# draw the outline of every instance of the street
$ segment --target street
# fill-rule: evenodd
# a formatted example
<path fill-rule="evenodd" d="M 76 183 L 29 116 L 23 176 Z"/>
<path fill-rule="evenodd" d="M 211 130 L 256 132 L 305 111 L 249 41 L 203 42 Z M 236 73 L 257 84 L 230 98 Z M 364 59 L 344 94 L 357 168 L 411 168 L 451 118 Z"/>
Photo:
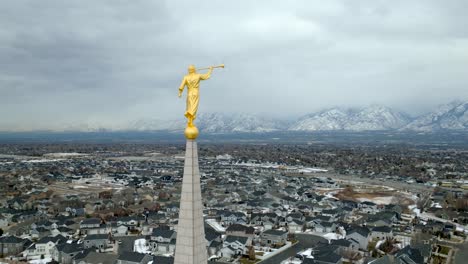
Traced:
<path fill-rule="evenodd" d="M 296 237 L 298 241 L 298 243 L 286 250 L 272 257 L 267 259 L 260 262 L 258 263 L 265 264 L 278 264 L 287 259 L 294 256 L 299 252 L 305 249 L 310 248 L 314 246 L 320 242 L 324 242 L 327 243 L 329 242 L 325 239 L 319 236 L 307 234 L 296 234 Z"/>

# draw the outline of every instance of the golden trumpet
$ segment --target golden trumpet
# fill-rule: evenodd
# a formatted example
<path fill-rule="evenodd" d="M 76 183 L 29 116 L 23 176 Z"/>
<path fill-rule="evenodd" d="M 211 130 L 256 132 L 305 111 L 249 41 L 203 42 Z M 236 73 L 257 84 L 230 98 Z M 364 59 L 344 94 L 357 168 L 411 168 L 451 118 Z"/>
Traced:
<path fill-rule="evenodd" d="M 211 67 L 215 68 L 223 68 L 226 66 L 224 64 L 220 64 L 221 65 L 213 66 Z M 212 68 L 210 67 L 206 67 L 197 69 L 198 70 L 206 70 Z"/>

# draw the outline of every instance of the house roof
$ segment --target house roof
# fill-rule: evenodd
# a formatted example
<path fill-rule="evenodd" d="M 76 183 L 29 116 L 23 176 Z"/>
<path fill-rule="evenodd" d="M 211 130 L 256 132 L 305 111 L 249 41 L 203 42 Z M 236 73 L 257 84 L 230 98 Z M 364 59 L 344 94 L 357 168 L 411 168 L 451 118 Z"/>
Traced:
<path fill-rule="evenodd" d="M 400 250 L 395 254 L 396 257 L 403 260 L 407 258 L 411 259 L 413 261 L 418 264 L 422 264 L 424 263 L 424 259 L 419 249 L 414 248 L 409 245 Z"/>
<path fill-rule="evenodd" d="M 61 244 L 56 246 L 57 250 L 61 252 L 68 253 L 72 253 L 81 251 L 83 249 L 81 244 L 78 244 L 74 243 L 70 244 L 64 243 L 66 244 Z"/>
<path fill-rule="evenodd" d="M 54 223 L 52 222 L 47 220 L 43 220 L 43 221 L 36 222 L 35 225 L 38 226 L 45 226 L 47 227 L 52 225 Z"/>
<path fill-rule="evenodd" d="M 262 233 L 264 234 L 276 236 L 282 236 L 287 233 L 287 231 L 279 230 L 269 229 L 271 230 L 267 230 Z"/>
<path fill-rule="evenodd" d="M 148 255 L 144 254 L 135 252 L 123 252 L 118 256 L 117 260 L 133 262 L 140 262 Z"/>
<path fill-rule="evenodd" d="M 334 263 L 339 263 L 339 262 L 342 258 L 341 256 L 332 252 L 331 252 L 327 254 L 321 254 L 314 256 L 314 258 L 317 262 Z"/>
<path fill-rule="evenodd" d="M 234 225 L 230 225 L 226 230 L 226 232 L 245 232 L 247 234 L 253 234 L 255 230 L 253 227 L 246 226 L 239 224 L 232 224 Z"/>
<path fill-rule="evenodd" d="M 205 238 L 207 241 L 211 241 L 217 239 L 215 238 L 221 237 L 221 234 L 214 230 L 210 225 L 206 224 L 205 225 Z"/>
<path fill-rule="evenodd" d="M 420 251 L 422 256 L 425 257 L 430 257 L 432 252 L 432 248 L 431 244 L 426 244 L 420 243 L 412 246 Z"/>
<path fill-rule="evenodd" d="M 302 263 L 303 264 L 315 264 L 316 263 L 313 258 L 305 258 Z"/>
<path fill-rule="evenodd" d="M 367 227 L 356 226 L 352 226 L 348 231 L 347 229 L 347 234 L 349 235 L 353 233 L 357 233 L 365 237 L 367 237 L 369 235 L 370 231 Z"/>
<path fill-rule="evenodd" d="M 164 228 L 157 228 L 152 230 L 152 236 L 159 237 L 167 238 L 168 239 L 172 237 L 174 235 L 175 231 Z"/>
<path fill-rule="evenodd" d="M 74 230 L 67 227 L 61 226 L 57 228 L 58 231 L 63 232 L 69 232 Z"/>
<path fill-rule="evenodd" d="M 116 263 L 117 255 L 108 254 L 104 253 L 99 253 L 95 252 L 90 249 L 88 249 L 78 254 L 73 258 L 76 260 L 85 260 L 86 263 L 95 263 L 108 264 L 112 264 Z"/>
<path fill-rule="evenodd" d="M 4 237 L 0 237 L 0 243 L 7 244 L 16 244 L 23 243 L 24 240 L 18 237 L 12 236 L 2 236 Z"/>
<path fill-rule="evenodd" d="M 117 222 L 128 222 L 133 220 L 136 221 L 140 221 L 144 220 L 144 217 L 142 216 L 125 216 L 123 217 L 119 217 L 114 220 Z"/>
<path fill-rule="evenodd" d="M 388 211 L 384 212 L 380 212 L 374 215 L 369 215 L 366 221 L 369 222 L 384 221 L 388 223 L 389 223 L 393 220 L 390 220 L 394 217 L 397 217 L 397 213 Z"/>
<path fill-rule="evenodd" d="M 374 232 L 388 233 L 392 232 L 392 228 L 391 228 L 387 226 L 378 226 L 380 227 L 375 227 L 371 230 Z"/>
<path fill-rule="evenodd" d="M 331 245 L 336 245 L 345 247 L 349 247 L 351 244 L 351 242 L 345 239 L 339 239 L 337 240 L 331 240 Z"/>
<path fill-rule="evenodd" d="M 153 263 L 158 264 L 173 264 L 174 262 L 174 258 L 170 257 L 160 256 L 153 256 Z"/>
<path fill-rule="evenodd" d="M 237 241 L 244 245 L 247 243 L 248 239 L 247 237 L 243 237 L 235 236 L 228 235 L 225 239 L 225 242 L 232 243 Z"/>
<path fill-rule="evenodd" d="M 49 242 L 54 242 L 52 243 L 58 244 L 60 242 L 66 242 L 67 240 L 66 238 L 61 235 L 58 235 L 54 237 L 49 236 L 41 238 L 36 244 L 45 244 Z"/>
<path fill-rule="evenodd" d="M 392 260 L 392 256 L 386 255 L 378 259 L 374 260 L 368 263 L 371 264 L 394 264 L 395 262 L 393 258 Z"/>
<path fill-rule="evenodd" d="M 326 209 L 321 211 L 323 212 L 321 213 L 325 214 L 329 214 L 334 215 L 339 213 L 340 212 L 336 209 Z"/>
<path fill-rule="evenodd" d="M 303 218 L 303 214 L 301 213 L 291 213 L 286 216 L 287 217 L 295 218 L 299 219 Z"/>
<path fill-rule="evenodd" d="M 93 225 L 97 224 L 101 224 L 101 219 L 97 218 L 90 218 L 82 220 L 80 224 L 84 225 L 88 225 L 92 224 Z"/>
<path fill-rule="evenodd" d="M 335 224 L 331 222 L 321 221 L 323 222 L 320 222 L 321 225 L 325 227 L 331 227 Z"/>
<path fill-rule="evenodd" d="M 233 212 L 225 210 L 222 210 L 217 212 L 217 215 L 227 217 L 232 216 L 232 215 L 236 217 L 242 217 L 240 218 L 246 217 L 244 213 L 240 212 Z"/>
<path fill-rule="evenodd" d="M 222 245 L 222 242 L 220 242 L 215 240 L 211 242 L 209 246 L 210 247 L 218 247 Z"/>

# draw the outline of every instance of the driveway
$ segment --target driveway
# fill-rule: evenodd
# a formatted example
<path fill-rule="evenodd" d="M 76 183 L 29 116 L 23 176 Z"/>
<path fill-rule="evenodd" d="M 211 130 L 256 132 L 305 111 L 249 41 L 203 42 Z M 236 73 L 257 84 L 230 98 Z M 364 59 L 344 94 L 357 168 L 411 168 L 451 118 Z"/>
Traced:
<path fill-rule="evenodd" d="M 319 236 L 307 234 L 296 234 L 296 236 L 298 243 L 280 253 L 258 263 L 263 264 L 278 264 L 287 259 L 295 256 L 299 252 L 305 249 L 310 248 L 314 246 L 319 242 L 323 242 L 328 243 L 327 240 Z"/>
<path fill-rule="evenodd" d="M 456 253 L 455 257 L 454 264 L 466 264 L 468 259 L 468 242 L 465 242 L 464 244 L 457 246 L 458 250 Z"/>

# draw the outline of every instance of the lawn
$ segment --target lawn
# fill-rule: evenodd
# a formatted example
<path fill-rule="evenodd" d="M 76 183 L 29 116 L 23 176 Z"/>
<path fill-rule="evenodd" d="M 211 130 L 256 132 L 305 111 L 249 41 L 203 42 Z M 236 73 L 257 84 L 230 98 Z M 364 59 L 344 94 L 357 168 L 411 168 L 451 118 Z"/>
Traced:
<path fill-rule="evenodd" d="M 448 253 L 449 253 L 451 249 L 450 248 L 445 246 L 441 246 L 441 248 L 439 252 L 441 254 L 448 255 Z"/>
<path fill-rule="evenodd" d="M 253 264 L 259 262 L 259 260 L 250 260 L 247 258 L 242 258 L 241 260 L 240 258 L 240 263 L 243 264 Z"/>

